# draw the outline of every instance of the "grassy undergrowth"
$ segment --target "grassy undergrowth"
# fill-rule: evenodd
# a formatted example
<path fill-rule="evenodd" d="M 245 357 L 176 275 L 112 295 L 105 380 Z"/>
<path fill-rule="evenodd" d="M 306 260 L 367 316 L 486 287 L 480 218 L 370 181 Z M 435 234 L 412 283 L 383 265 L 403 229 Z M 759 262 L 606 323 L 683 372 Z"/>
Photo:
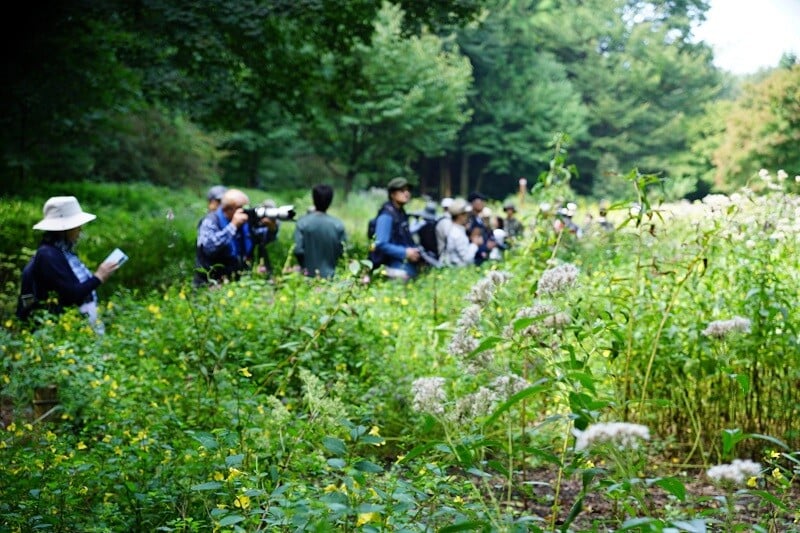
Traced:
<path fill-rule="evenodd" d="M 0 431 L 1 528 L 12 532 L 46 528 L 67 531 L 354 531 L 665 531 L 742 530 L 787 531 L 798 529 L 797 478 L 800 468 L 797 311 L 797 196 L 779 194 L 709 197 L 704 204 L 614 212 L 618 230 L 608 233 L 590 229 L 582 240 L 554 233 L 549 219 L 532 206 L 522 207 L 528 235 L 500 262 L 477 269 L 431 271 L 407 286 L 376 279 L 366 285 L 358 246 L 364 219 L 348 216 L 380 198 L 362 197 L 336 207 L 354 238 L 350 256 L 332 283 L 279 274 L 270 280 L 255 276 L 215 290 L 192 291 L 182 271 L 170 282 L 129 291 L 121 271 L 102 307 L 107 334 L 97 337 L 71 312 L 30 332 L 5 319 L 1 337 L 6 428 Z M 203 204 L 186 192 L 175 198 L 161 190 L 161 200 L 136 201 L 126 209 L 80 198 L 84 208 L 109 221 L 116 211 L 132 235 L 147 236 L 150 229 L 132 206 L 149 205 L 151 215 L 182 198 L 187 207 L 176 247 L 185 251 Z M 96 222 L 103 241 L 83 252 L 99 258 L 114 239 Z M 130 246 L 131 261 L 158 261 L 157 250 Z M 58 403 L 36 403 L 36 390 L 56 385 Z"/>

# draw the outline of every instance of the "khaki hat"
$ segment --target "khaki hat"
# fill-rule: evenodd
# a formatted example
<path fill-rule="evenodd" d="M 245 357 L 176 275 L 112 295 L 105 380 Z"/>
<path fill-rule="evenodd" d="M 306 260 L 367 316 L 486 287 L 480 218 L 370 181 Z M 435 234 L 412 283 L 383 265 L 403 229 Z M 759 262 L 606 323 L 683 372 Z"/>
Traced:
<path fill-rule="evenodd" d="M 391 193 L 395 191 L 410 188 L 409 182 L 404 178 L 400 177 L 396 177 L 389 181 L 387 185 L 388 192 Z"/>
<path fill-rule="evenodd" d="M 464 213 L 470 213 L 472 210 L 472 206 L 464 200 L 459 198 L 452 201 L 449 207 L 447 208 L 449 213 L 454 217 Z"/>
<path fill-rule="evenodd" d="M 33 229 L 47 231 L 63 231 L 73 229 L 83 225 L 95 219 L 97 215 L 83 212 L 76 198 L 72 196 L 62 196 L 49 198 L 43 208 L 44 219 L 33 226 Z"/>

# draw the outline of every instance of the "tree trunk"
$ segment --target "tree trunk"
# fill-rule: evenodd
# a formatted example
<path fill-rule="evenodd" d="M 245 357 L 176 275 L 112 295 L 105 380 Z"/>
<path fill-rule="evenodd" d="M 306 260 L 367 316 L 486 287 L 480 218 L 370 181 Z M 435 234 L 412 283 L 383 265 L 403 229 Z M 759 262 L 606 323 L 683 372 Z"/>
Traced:
<path fill-rule="evenodd" d="M 469 193 L 469 155 L 462 152 L 461 157 L 460 182 L 460 195 L 466 197 Z"/>
<path fill-rule="evenodd" d="M 450 163 L 450 159 L 448 155 L 444 155 L 440 159 L 439 185 L 438 190 L 440 199 L 446 197 L 452 197 L 452 186 L 451 182 L 452 180 Z"/>

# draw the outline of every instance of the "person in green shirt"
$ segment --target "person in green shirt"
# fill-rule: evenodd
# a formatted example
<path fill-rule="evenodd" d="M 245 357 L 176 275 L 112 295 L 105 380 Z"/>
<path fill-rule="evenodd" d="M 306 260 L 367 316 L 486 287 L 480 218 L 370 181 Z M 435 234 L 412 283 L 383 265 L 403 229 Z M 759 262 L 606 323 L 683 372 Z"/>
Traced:
<path fill-rule="evenodd" d="M 333 278 L 337 262 L 343 253 L 343 247 L 346 237 L 344 226 L 340 219 L 327 214 L 328 209 L 332 201 L 334 192 L 331 186 L 324 184 L 313 186 L 312 195 L 314 210 L 299 219 L 296 224 L 294 235 L 294 252 L 304 276 L 314 277 Z"/>

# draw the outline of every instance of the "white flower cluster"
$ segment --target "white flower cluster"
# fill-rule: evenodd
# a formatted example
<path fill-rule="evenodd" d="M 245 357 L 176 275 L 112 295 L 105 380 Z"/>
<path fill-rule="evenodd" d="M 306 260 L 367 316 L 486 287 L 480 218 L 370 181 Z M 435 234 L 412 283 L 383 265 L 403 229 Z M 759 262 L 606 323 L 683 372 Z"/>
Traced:
<path fill-rule="evenodd" d="M 541 276 L 538 282 L 537 290 L 539 294 L 551 294 L 559 291 L 574 284 L 579 273 L 579 269 L 570 263 L 566 263 L 544 271 Z"/>
<path fill-rule="evenodd" d="M 750 332 L 751 324 L 751 320 L 737 316 L 729 320 L 712 321 L 702 332 L 702 334 L 709 337 L 722 338 L 732 332 L 742 332 L 746 333 Z"/>
<path fill-rule="evenodd" d="M 497 377 L 491 384 L 492 389 L 498 392 L 502 400 L 505 401 L 514 395 L 528 388 L 529 384 L 527 380 L 516 374 L 510 374 Z"/>
<path fill-rule="evenodd" d="M 511 276 L 508 272 L 500 271 L 489 270 L 486 275 L 473 286 L 466 299 L 472 303 L 481 306 L 486 306 L 491 300 L 498 285 L 506 282 Z"/>
<path fill-rule="evenodd" d="M 722 484 L 729 483 L 737 485 L 743 484 L 751 477 L 758 476 L 761 470 L 760 464 L 750 460 L 735 459 L 729 464 L 724 464 L 716 465 L 708 469 L 706 474 L 711 481 L 717 484 Z"/>
<path fill-rule="evenodd" d="M 453 421 L 462 423 L 489 414 L 501 403 L 506 401 L 515 394 L 527 388 L 530 384 L 523 378 L 514 374 L 509 374 L 495 379 L 489 387 L 481 387 L 475 392 L 459 399 L 452 414 Z"/>
<path fill-rule="evenodd" d="M 452 337 L 448 347 L 448 353 L 455 358 L 462 359 L 466 357 L 479 346 L 478 340 L 470 335 L 468 330 L 464 328 L 459 328 Z"/>
<path fill-rule="evenodd" d="M 445 379 L 440 377 L 426 377 L 416 379 L 412 384 L 412 392 L 414 396 L 412 405 L 415 411 L 436 415 L 444 415 L 445 409 L 446 393 L 444 389 Z"/>
<path fill-rule="evenodd" d="M 457 322 L 457 325 L 460 330 L 466 330 L 479 326 L 482 307 L 478 305 L 474 304 L 466 307 L 462 312 Z"/>
<path fill-rule="evenodd" d="M 579 451 L 590 448 L 594 445 L 600 443 L 615 443 L 621 448 L 635 448 L 638 444 L 638 440 L 649 440 L 650 437 L 649 430 L 646 426 L 637 424 L 621 422 L 612 422 L 608 423 L 598 423 L 590 425 L 585 431 L 576 432 L 576 442 L 575 449 Z"/>

